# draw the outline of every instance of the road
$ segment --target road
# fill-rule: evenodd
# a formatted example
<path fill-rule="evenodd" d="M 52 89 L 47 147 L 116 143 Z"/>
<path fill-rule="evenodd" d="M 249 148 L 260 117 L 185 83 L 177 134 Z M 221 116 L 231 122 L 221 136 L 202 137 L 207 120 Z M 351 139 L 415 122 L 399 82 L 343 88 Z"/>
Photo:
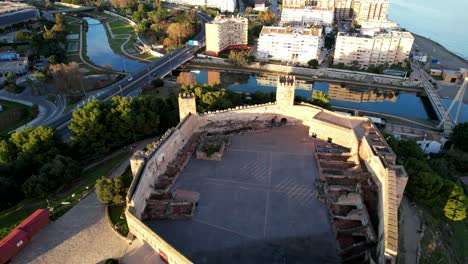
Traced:
<path fill-rule="evenodd" d="M 186 46 L 178 48 L 155 61 L 141 68 L 131 75 L 130 75 L 110 86 L 104 91 L 91 98 L 105 101 L 117 95 L 124 96 L 136 96 L 144 85 L 154 79 L 162 78 L 184 63 L 193 58 L 196 51 L 205 45 L 205 28 L 204 24 L 212 19 L 212 18 L 205 14 L 197 13 L 197 15 L 202 22 L 202 27 L 199 34 L 193 39 L 199 41 L 200 46 Z M 72 110 L 59 118 L 48 123 L 47 125 L 57 128 L 62 135 L 62 138 L 66 138 L 69 132 L 67 127 L 72 116 Z M 78 106 L 82 107 L 88 102 L 90 98 L 87 98 L 79 103 Z"/>
<path fill-rule="evenodd" d="M 0 90 L 0 99 L 3 100 L 15 102 L 27 105 L 31 105 L 36 104 L 39 108 L 39 113 L 37 117 L 33 120 L 24 126 L 36 126 L 43 125 L 57 118 L 63 114 L 65 107 L 64 103 L 58 103 L 57 105 L 49 101 L 43 96 L 31 96 L 32 91 L 30 87 L 28 87 L 20 94 L 9 93 L 4 90 Z M 21 127 L 16 129 L 17 131 L 25 127 Z"/>

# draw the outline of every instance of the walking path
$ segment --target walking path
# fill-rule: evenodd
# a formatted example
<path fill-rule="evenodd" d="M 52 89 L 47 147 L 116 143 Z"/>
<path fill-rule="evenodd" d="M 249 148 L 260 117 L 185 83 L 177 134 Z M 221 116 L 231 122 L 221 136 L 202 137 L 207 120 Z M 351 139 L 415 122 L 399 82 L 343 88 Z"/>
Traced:
<path fill-rule="evenodd" d="M 400 205 L 400 215 L 399 231 L 400 237 L 399 246 L 400 244 L 398 259 L 398 263 L 405 264 L 418 264 L 418 252 L 420 247 L 421 233 L 422 222 L 421 217 L 416 207 L 412 207 L 406 197 L 403 197 L 402 201 Z"/>
<path fill-rule="evenodd" d="M 112 39 L 125 39 L 126 37 L 126 40 L 120 47 L 121 52 L 126 56 L 135 59 L 139 61 L 151 62 L 151 60 L 144 59 L 139 57 L 137 57 L 129 53 L 125 50 L 125 46 L 131 39 L 132 35 L 128 34 L 119 34 L 115 35 L 112 30 L 112 28 L 109 23 L 113 22 L 114 21 L 119 21 L 119 19 L 113 19 L 115 20 L 107 21 L 105 24 L 110 35 Z"/>
<path fill-rule="evenodd" d="M 39 109 L 39 113 L 37 117 L 23 126 L 14 130 L 20 130 L 25 128 L 29 126 L 38 126 L 43 125 L 47 122 L 52 120 L 60 116 L 64 111 L 66 106 L 61 104 L 58 106 L 49 101 L 44 97 L 31 95 L 31 88 L 27 87 L 21 94 L 9 93 L 4 90 L 0 90 L 0 99 L 3 100 L 14 102 L 30 106 L 34 104 L 38 105 Z"/>
<path fill-rule="evenodd" d="M 127 241 L 118 236 L 112 229 L 105 216 L 105 207 L 97 198 L 95 191 L 91 193 L 65 214 L 57 220 L 51 223 L 35 237 L 31 241 L 29 245 L 12 260 L 11 264 L 30 263 L 42 263 L 93 264 L 104 260 L 108 258 L 119 258 L 123 256 L 127 253 L 142 252 L 138 249 L 145 245 L 139 241 L 130 245 Z M 107 176 L 114 177 L 122 174 L 129 165 L 129 159 L 133 153 L 129 153 L 128 159 L 117 166 Z M 156 138 L 152 138 L 147 140 L 142 141 L 137 144 L 136 150 L 143 149 Z M 155 255 L 154 251 L 143 251 L 146 255 L 142 256 L 142 260 L 147 255 Z M 144 263 L 129 257 L 134 260 L 125 263 Z"/>

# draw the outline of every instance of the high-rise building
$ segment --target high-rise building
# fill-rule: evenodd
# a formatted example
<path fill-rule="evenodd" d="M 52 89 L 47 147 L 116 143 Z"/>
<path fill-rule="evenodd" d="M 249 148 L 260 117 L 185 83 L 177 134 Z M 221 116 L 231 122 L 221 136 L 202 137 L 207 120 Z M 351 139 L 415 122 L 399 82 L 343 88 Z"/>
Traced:
<path fill-rule="evenodd" d="M 276 27 L 263 27 L 258 41 L 257 56 L 260 59 L 268 59 L 289 62 L 306 63 L 312 59 L 319 59 L 320 51 L 323 45 L 323 40 L 321 32 L 321 27 L 308 28 Z"/>
<path fill-rule="evenodd" d="M 248 40 L 248 19 L 244 17 L 236 16 L 238 17 L 228 17 L 221 15 L 216 17 L 213 21 L 205 24 L 206 44 L 206 54 L 213 55 L 217 56 L 220 52 L 230 49 L 237 48 L 247 48 Z"/>
<path fill-rule="evenodd" d="M 221 12 L 234 12 L 236 8 L 236 5 L 237 1 L 235 0 L 161 0 L 164 2 L 179 4 L 193 5 L 196 6 L 204 6 L 209 7 L 216 8 L 220 9 Z"/>
<path fill-rule="evenodd" d="M 387 20 L 387 16 L 389 5 L 390 0 L 357 0 L 359 1 L 354 0 L 355 19 L 358 23 L 365 20 L 374 20 L 378 21 L 383 20 Z"/>
<path fill-rule="evenodd" d="M 414 40 L 414 38 L 411 33 L 398 31 L 389 31 L 376 33 L 372 36 L 359 33 L 350 33 L 340 32 L 337 37 L 334 58 L 334 64 L 343 63 L 346 65 L 352 65 L 356 62 L 362 67 L 367 67 L 372 64 L 376 65 L 388 63 L 391 64 L 395 64 L 402 63 L 409 56 Z"/>
<path fill-rule="evenodd" d="M 334 0 L 334 4 L 335 18 L 338 19 L 345 19 L 352 18 L 352 0 Z"/>

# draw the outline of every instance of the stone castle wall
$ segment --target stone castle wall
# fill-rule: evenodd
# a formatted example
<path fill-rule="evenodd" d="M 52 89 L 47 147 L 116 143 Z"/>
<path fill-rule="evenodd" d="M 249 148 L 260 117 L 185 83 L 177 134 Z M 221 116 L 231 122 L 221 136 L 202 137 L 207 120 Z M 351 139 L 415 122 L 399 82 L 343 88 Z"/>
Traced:
<path fill-rule="evenodd" d="M 183 148 L 188 141 L 188 139 L 192 136 L 193 132 L 197 130 L 199 125 L 198 118 L 189 114 L 175 129 L 173 129 L 166 138 L 162 138 L 156 147 L 149 153 L 144 156 L 145 161 L 141 163 L 141 159 L 137 160 L 132 160 L 133 168 L 138 161 L 140 168 L 131 170 L 139 171 L 138 172 L 133 181 L 126 201 L 134 208 L 134 213 L 136 217 L 141 218 L 142 213 L 146 205 L 146 201 L 151 193 L 153 186 L 157 179 L 157 177 L 165 172 L 169 163 L 175 158 L 179 150 Z"/>
<path fill-rule="evenodd" d="M 284 95 L 291 100 L 278 100 L 278 102 L 251 106 L 242 106 L 225 110 L 196 114 L 195 98 L 191 95 L 185 95 L 178 97 L 181 111 L 181 123 L 175 128 L 168 132 L 151 152 L 132 159 L 132 172 L 137 172 L 127 197 L 128 213 L 131 219 L 128 223 L 130 231 L 139 238 L 145 240 L 157 251 L 163 247 L 165 254 L 171 254 L 175 261 L 168 263 L 192 263 L 186 259 L 181 258 L 179 253 L 142 223 L 140 219 L 146 206 L 146 201 L 152 192 L 153 185 L 159 175 L 166 171 L 168 165 L 176 156 L 179 150 L 183 148 L 194 133 L 203 132 L 220 132 L 237 129 L 241 126 L 260 123 L 267 124 L 286 117 L 288 124 L 301 124 L 309 127 L 309 135 L 325 141 L 331 139 L 333 143 L 349 149 L 352 157 L 362 159 L 368 169 L 372 174 L 376 183 L 379 187 L 379 199 L 378 204 L 380 205 L 378 234 L 380 260 L 384 258 L 384 254 L 391 259 L 397 254 L 398 230 L 397 214 L 398 202 L 396 188 L 404 189 L 404 181 L 397 181 L 394 171 L 390 173 L 385 160 L 392 162 L 395 158 L 394 152 L 377 153 L 372 143 L 367 140 L 365 136 L 358 137 L 355 130 L 358 125 L 369 121 L 365 118 L 342 116 L 315 106 L 304 104 L 295 105 L 289 89 L 294 89 L 294 85 L 281 85 L 280 89 L 289 90 L 284 93 L 278 90 L 277 97 Z M 376 130 L 374 125 L 370 123 L 371 129 Z M 383 139 L 381 134 L 377 134 L 377 136 Z"/>

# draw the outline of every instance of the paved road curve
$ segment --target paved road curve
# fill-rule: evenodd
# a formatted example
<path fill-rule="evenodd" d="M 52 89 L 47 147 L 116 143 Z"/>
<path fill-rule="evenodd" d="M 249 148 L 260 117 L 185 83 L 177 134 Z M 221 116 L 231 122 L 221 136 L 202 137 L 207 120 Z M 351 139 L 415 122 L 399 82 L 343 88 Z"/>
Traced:
<path fill-rule="evenodd" d="M 0 90 L 0 99 L 3 100 L 15 102 L 31 106 L 34 104 L 38 105 L 39 109 L 39 113 L 37 117 L 26 125 L 30 126 L 37 126 L 42 125 L 55 119 L 62 115 L 64 110 L 65 106 L 64 104 L 58 104 L 58 106 L 43 97 L 39 96 L 31 96 L 31 88 L 28 87 L 20 94 L 9 93 L 4 90 Z"/>

